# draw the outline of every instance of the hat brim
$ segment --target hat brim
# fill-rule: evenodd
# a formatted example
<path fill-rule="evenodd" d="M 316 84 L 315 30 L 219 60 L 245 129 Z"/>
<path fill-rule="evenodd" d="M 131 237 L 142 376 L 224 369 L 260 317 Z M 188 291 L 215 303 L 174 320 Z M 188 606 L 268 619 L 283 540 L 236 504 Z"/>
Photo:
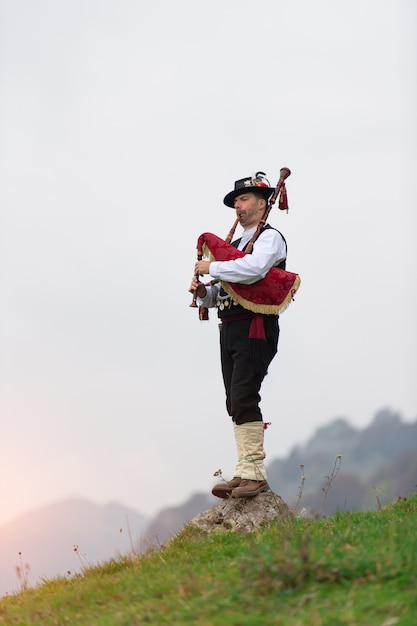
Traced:
<path fill-rule="evenodd" d="M 225 205 L 229 207 L 234 208 L 234 202 L 237 197 L 246 193 L 261 193 L 267 202 L 274 190 L 273 188 L 260 186 L 249 186 L 247 187 L 241 187 L 230 192 L 225 196 L 223 201 Z"/>

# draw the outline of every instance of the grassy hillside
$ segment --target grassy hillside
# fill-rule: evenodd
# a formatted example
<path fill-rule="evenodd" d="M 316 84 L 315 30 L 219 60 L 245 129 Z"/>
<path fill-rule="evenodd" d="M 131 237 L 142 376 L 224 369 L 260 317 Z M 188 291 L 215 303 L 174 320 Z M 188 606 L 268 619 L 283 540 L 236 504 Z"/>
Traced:
<path fill-rule="evenodd" d="M 137 626 L 145 624 L 191 624 L 209 626 L 223 625 L 248 626 L 280 625 L 415 626 L 417 611 L 417 495 L 373 512 L 341 512 L 331 517 L 318 520 L 297 519 L 275 522 L 253 535 L 227 533 L 207 536 L 197 529 L 186 528 L 161 550 L 112 561 L 98 566 L 86 566 L 82 575 L 47 581 L 43 585 L 0 600 L 0 624 L 29 626 L 34 625 Z"/>

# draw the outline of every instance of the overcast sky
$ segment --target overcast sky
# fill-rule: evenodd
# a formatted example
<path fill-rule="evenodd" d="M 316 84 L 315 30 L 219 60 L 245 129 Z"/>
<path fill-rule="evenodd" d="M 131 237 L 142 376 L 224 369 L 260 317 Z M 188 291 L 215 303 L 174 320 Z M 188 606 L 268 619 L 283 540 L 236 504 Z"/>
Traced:
<path fill-rule="evenodd" d="M 193 271 L 197 235 L 207 230 L 225 238 L 235 216 L 221 201 L 237 179 L 263 169 L 274 186 L 284 165 L 293 170 L 287 184 L 290 213 L 272 212 L 269 221 L 284 233 L 289 246 L 288 269 L 300 274 L 302 283 L 296 299 L 282 316 L 279 354 L 271 366 L 261 394 L 264 419 L 273 423 L 266 433 L 267 460 L 286 455 L 294 445 L 307 441 L 317 428 L 343 415 L 356 427 L 366 427 L 380 408 L 390 407 L 408 421 L 416 419 L 417 286 L 416 219 L 417 6 L 414 0 L 293 0 L 258 0 L 152 0 L 0 0 L 0 302 L 1 353 L 0 524 L 33 508 L 77 494 L 99 503 L 116 500 L 149 515 L 183 501 L 195 491 L 211 491 L 213 472 L 220 468 L 226 477 L 234 470 L 235 456 L 231 424 L 225 410 L 218 351 L 218 332 L 215 311 L 208 322 L 199 322 L 187 291 Z M 341 450 L 329 451 L 329 464 Z"/>

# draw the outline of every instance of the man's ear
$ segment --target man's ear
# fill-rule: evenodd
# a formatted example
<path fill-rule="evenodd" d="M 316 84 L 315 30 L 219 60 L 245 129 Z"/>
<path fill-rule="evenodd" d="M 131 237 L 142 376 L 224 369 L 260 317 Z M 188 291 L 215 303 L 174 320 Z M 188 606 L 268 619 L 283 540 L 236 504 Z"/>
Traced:
<path fill-rule="evenodd" d="M 260 199 L 262 204 L 261 207 L 263 212 L 264 212 L 267 206 L 266 200 L 262 198 Z"/>

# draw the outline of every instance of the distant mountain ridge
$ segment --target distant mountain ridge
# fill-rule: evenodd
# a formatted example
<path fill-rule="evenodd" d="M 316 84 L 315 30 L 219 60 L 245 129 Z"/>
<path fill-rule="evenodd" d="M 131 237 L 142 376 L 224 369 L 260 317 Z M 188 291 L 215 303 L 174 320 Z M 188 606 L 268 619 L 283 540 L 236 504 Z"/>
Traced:
<path fill-rule="evenodd" d="M 0 595 L 17 590 L 21 586 L 16 572 L 21 551 L 23 564 L 29 564 L 28 577 L 29 585 L 38 584 L 42 578 L 68 575 L 80 571 L 83 565 L 92 565 L 132 551 L 140 552 L 152 545 L 157 547 L 199 513 L 209 508 L 217 500 L 208 492 L 192 494 L 185 503 L 164 509 L 151 520 L 139 512 L 116 502 L 101 506 L 80 498 L 68 499 L 31 512 L 0 528 Z M 400 496 L 404 497 L 417 490 L 417 421 L 405 423 L 397 413 L 385 409 L 378 412 L 370 425 L 363 430 L 355 429 L 345 418 L 339 418 L 318 429 L 306 444 L 294 447 L 285 459 L 273 459 L 267 466 L 269 482 L 272 490 L 281 496 L 290 507 L 296 506 L 301 482 L 301 463 L 306 477 L 299 507 L 318 512 L 323 501 L 323 486 L 332 469 L 337 455 L 341 455 L 341 467 L 327 495 L 322 513 L 328 515 L 338 510 L 377 509 L 377 495 L 383 505 Z"/>
<path fill-rule="evenodd" d="M 301 464 L 305 477 L 301 505 L 311 510 L 318 510 L 323 496 L 322 488 L 331 472 L 337 455 L 341 455 L 341 468 L 329 492 L 323 512 L 326 516 L 337 509 L 354 510 L 377 508 L 376 494 L 380 493 L 380 498 L 383 503 L 398 496 L 404 496 L 417 490 L 417 421 L 410 423 L 402 421 L 400 415 L 386 408 L 377 413 L 373 421 L 367 428 L 360 430 L 350 425 L 346 419 L 339 418 L 318 429 L 311 439 L 304 446 L 295 446 L 286 459 L 274 459 L 267 467 L 268 479 L 272 489 L 278 493 L 290 505 L 296 505 L 301 482 Z"/>

